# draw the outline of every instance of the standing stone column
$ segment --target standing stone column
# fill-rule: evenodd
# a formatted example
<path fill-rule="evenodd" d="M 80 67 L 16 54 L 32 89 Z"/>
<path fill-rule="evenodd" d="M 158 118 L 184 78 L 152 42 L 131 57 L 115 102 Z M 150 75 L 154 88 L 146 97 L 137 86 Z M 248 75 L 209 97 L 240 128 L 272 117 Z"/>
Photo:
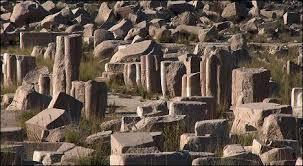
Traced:
<path fill-rule="evenodd" d="M 188 96 L 187 95 L 187 76 L 189 75 L 185 74 L 182 76 L 182 92 L 181 96 L 184 97 Z"/>
<path fill-rule="evenodd" d="M 140 87 L 141 85 L 141 63 L 135 63 L 136 69 L 136 81 L 137 87 Z"/>
<path fill-rule="evenodd" d="M 187 78 L 187 97 L 192 96 L 200 96 L 201 89 L 200 88 L 200 73 L 198 72 L 196 73 L 194 73 L 188 74 L 186 78 Z"/>
<path fill-rule="evenodd" d="M 5 86 L 9 86 L 15 84 L 17 79 L 16 72 L 17 74 L 16 69 L 17 71 L 16 64 L 16 56 L 14 55 L 4 54 L 6 67 L 5 80 Z"/>
<path fill-rule="evenodd" d="M 39 88 L 39 93 L 46 95 L 49 95 L 50 93 L 50 76 L 47 74 L 40 74 L 39 77 L 39 82 L 38 80 Z"/>
<path fill-rule="evenodd" d="M 146 83 L 147 91 L 152 93 L 156 93 L 161 92 L 161 88 L 160 71 L 160 59 L 156 55 L 148 54 L 150 55 L 146 55 Z"/>
<path fill-rule="evenodd" d="M 60 92 L 66 92 L 66 82 L 65 69 L 64 62 L 65 60 L 64 55 L 65 57 L 64 50 L 64 36 L 57 36 L 56 39 L 56 51 L 53 68 L 53 76 L 52 82 L 53 92 L 53 96 Z"/>
<path fill-rule="evenodd" d="M 16 55 L 17 63 L 17 82 L 18 84 L 22 84 L 23 79 L 28 72 L 32 70 L 36 67 L 36 59 L 35 57 L 27 56 Z"/>
<path fill-rule="evenodd" d="M 81 81 L 72 81 L 72 85 L 71 92 L 70 91 L 71 96 L 83 103 L 84 106 L 81 111 L 81 116 L 85 117 L 85 82 Z"/>
<path fill-rule="evenodd" d="M 146 56 L 145 55 L 140 57 L 141 67 L 141 85 L 146 91 Z"/>
<path fill-rule="evenodd" d="M 79 70 L 82 53 L 82 36 L 77 34 L 73 34 L 64 37 L 64 43 L 65 47 L 64 51 L 65 51 L 64 61 L 65 65 L 66 81 L 66 91 L 64 91 L 68 94 L 70 93 L 72 81 L 79 80 Z"/>
<path fill-rule="evenodd" d="M 124 68 L 124 73 L 123 71 L 125 85 L 131 87 L 135 87 L 136 85 L 136 64 L 134 63 L 125 63 Z"/>
<path fill-rule="evenodd" d="M 99 82 L 92 80 L 85 82 L 85 115 L 86 119 L 91 119 L 95 117 L 104 117 L 105 115 L 107 104 L 107 88 L 105 82 Z"/>
<path fill-rule="evenodd" d="M 162 61 L 160 65 L 160 69 L 161 85 L 162 95 L 165 96 L 167 96 L 167 92 L 168 92 L 167 88 L 166 77 L 166 67 L 172 62 L 170 61 Z"/>

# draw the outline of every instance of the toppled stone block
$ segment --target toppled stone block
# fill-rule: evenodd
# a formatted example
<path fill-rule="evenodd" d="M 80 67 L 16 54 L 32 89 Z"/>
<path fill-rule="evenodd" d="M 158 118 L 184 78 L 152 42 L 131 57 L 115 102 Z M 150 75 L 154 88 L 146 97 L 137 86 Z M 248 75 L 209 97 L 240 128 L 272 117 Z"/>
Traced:
<path fill-rule="evenodd" d="M 284 147 L 286 148 L 275 148 L 268 151 L 260 155 L 260 157 L 264 165 L 267 164 L 271 164 L 269 163 L 273 161 L 286 160 L 294 160 L 296 159 L 295 154 L 293 149 L 289 147 Z"/>
<path fill-rule="evenodd" d="M 287 105 L 283 105 L 272 103 L 266 103 L 261 102 L 257 103 L 250 103 L 239 105 L 233 110 L 233 111 L 235 118 L 231 129 L 231 133 L 238 134 L 243 134 L 249 131 L 258 131 L 261 129 L 264 122 L 265 117 L 266 117 L 272 114 L 282 113 L 283 114 L 290 114 L 291 112 L 291 107 Z M 242 118 L 245 117 L 247 118 Z"/>
<path fill-rule="evenodd" d="M 180 152 L 160 152 L 162 153 L 158 153 L 132 154 L 119 154 L 111 155 L 110 158 L 110 165 L 188 165 L 189 163 L 188 154 Z"/>
<path fill-rule="evenodd" d="M 185 115 L 179 115 L 173 116 L 169 115 L 165 115 L 166 116 L 164 116 L 144 117 L 133 126 L 132 129 L 134 131 L 150 131 L 148 132 L 155 131 L 164 131 L 165 128 L 169 126 L 174 126 L 178 125 L 183 126 L 185 125 Z"/>
<path fill-rule="evenodd" d="M 68 111 L 61 109 L 49 108 L 42 111 L 32 118 L 25 122 L 26 128 L 27 136 L 29 140 L 40 141 L 44 139 L 48 134 L 48 130 L 57 128 L 66 125 L 70 123 L 71 119 L 70 115 Z"/>
<path fill-rule="evenodd" d="M 120 131 L 123 132 L 131 131 L 133 126 L 136 126 L 134 125 L 142 119 L 138 116 L 134 116 L 130 115 L 131 116 L 123 116 L 121 119 L 121 126 Z"/>
<path fill-rule="evenodd" d="M 24 137 L 23 139 L 23 132 L 24 132 L 22 128 L 20 127 L 4 127 L 6 128 L 1 128 L 1 141 L 23 141 Z"/>
<path fill-rule="evenodd" d="M 137 109 L 137 115 L 141 117 L 152 116 L 158 116 L 168 114 L 168 111 L 167 102 L 163 100 L 158 100 L 149 103 L 143 106 L 138 106 Z"/>
<path fill-rule="evenodd" d="M 25 84 L 23 85 L 18 87 L 14 96 L 14 98 L 10 105 L 5 109 L 8 110 L 19 110 L 23 111 L 28 110 L 37 110 L 39 111 L 44 109 L 48 107 L 46 106 L 50 103 L 51 99 L 49 96 L 43 95 L 35 91 L 34 87 L 31 85 Z"/>
<path fill-rule="evenodd" d="M 61 162 L 64 162 L 74 160 L 79 160 L 79 159 L 87 157 L 92 156 L 95 154 L 95 150 L 93 149 L 83 147 L 79 146 L 77 146 L 73 148 L 64 152 L 64 154 L 61 159 Z"/>
<path fill-rule="evenodd" d="M 209 135 L 199 136 L 195 136 L 195 134 L 193 133 L 185 133 L 180 136 L 180 150 L 187 150 L 195 152 L 216 152 L 214 151 L 218 148 L 221 148 L 221 143 L 217 142 L 216 138 Z"/>
<path fill-rule="evenodd" d="M 297 139 L 297 125 L 296 118 L 288 114 L 272 114 L 270 115 L 264 119 L 264 121 L 262 129 L 262 136 L 264 140 L 279 139 L 293 139 L 293 140 Z"/>
<path fill-rule="evenodd" d="M 48 104 L 48 108 L 52 108 L 63 109 L 69 112 L 70 115 L 73 121 L 78 122 L 79 122 L 81 114 L 81 110 L 83 106 L 83 103 L 82 103 L 78 100 L 69 95 L 62 92 L 60 92 L 54 95 L 49 105 Z"/>
<path fill-rule="evenodd" d="M 195 127 L 195 135 L 198 136 L 202 136 L 208 134 L 209 134 L 212 136 L 217 138 L 218 139 L 223 139 L 221 140 L 228 139 L 229 132 L 228 129 L 228 121 L 225 119 L 215 119 L 213 120 L 208 120 L 200 121 L 196 122 Z"/>
<path fill-rule="evenodd" d="M 270 71 L 266 69 L 248 68 L 237 68 L 239 69 L 234 69 L 232 73 L 232 105 L 237 105 L 246 103 L 259 102 L 263 101 L 265 98 L 269 96 L 269 87 Z"/>
<path fill-rule="evenodd" d="M 86 138 L 85 141 L 88 144 L 103 143 L 101 144 L 110 143 L 110 137 L 112 133 L 112 131 L 102 131 L 104 132 L 99 132 L 91 135 Z"/>
<path fill-rule="evenodd" d="M 146 40 L 141 42 L 140 42 L 128 45 L 128 46 L 122 49 L 119 49 L 113 56 L 110 61 L 110 63 L 126 62 L 135 61 L 139 61 L 140 57 L 140 56 L 150 54 L 148 53 L 155 52 L 153 53 L 158 54 L 160 53 L 160 49 L 158 44 L 151 40 Z"/>
<path fill-rule="evenodd" d="M 34 151 L 33 156 L 33 161 L 40 162 L 42 162 L 43 165 L 48 165 L 56 163 L 61 161 L 61 156 L 62 158 L 63 154 L 62 152 L 50 151 Z"/>
<path fill-rule="evenodd" d="M 163 145 L 162 139 L 161 141 L 162 133 L 160 132 L 131 132 L 127 133 L 116 133 L 111 135 L 111 148 L 112 154 L 122 154 L 126 152 L 129 148 L 134 147 L 150 147 L 155 146 L 160 149 L 162 149 Z"/>

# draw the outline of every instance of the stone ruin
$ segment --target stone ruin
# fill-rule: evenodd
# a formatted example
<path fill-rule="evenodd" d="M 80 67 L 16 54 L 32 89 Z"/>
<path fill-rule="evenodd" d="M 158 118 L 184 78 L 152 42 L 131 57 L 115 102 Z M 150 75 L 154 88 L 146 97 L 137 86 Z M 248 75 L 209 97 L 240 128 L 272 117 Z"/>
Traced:
<path fill-rule="evenodd" d="M 302 71 L 302 39 L 302 2 L 298 1 L 269 2 L 263 1 L 190 1 L 111 1 L 105 2 L 23 1 L 17 2 L 1 1 L 1 49 L 1 163 L 8 165 L 78 165 L 87 160 L 91 165 L 97 158 L 102 164 L 117 165 L 302 165 L 302 94 L 302 78 L 298 78 Z M 17 124 L 19 114 L 29 117 L 21 125 Z M 89 79 L 82 78 L 84 74 L 89 75 Z M 17 45 L 20 49 L 10 50 Z"/>

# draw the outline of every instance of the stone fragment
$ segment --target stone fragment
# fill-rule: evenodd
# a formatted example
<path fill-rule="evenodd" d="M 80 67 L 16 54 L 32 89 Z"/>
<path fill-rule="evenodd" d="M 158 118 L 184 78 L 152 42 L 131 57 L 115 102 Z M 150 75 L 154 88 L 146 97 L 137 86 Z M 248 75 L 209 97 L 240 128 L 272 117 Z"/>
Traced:
<path fill-rule="evenodd" d="M 101 43 L 102 42 L 106 40 L 113 40 L 114 38 L 114 36 L 112 32 L 102 29 L 96 29 L 93 34 L 94 38 L 94 47 L 95 47 Z"/>
<path fill-rule="evenodd" d="M 23 111 L 30 110 L 35 110 L 39 111 L 45 109 L 50 102 L 51 98 L 48 96 L 43 95 L 35 91 L 34 87 L 32 85 L 24 84 L 26 85 L 19 86 L 16 91 L 14 98 L 12 102 L 6 109 L 7 110 L 19 110 Z"/>
<path fill-rule="evenodd" d="M 129 148 L 134 147 L 148 147 L 155 146 L 159 148 L 160 149 L 162 149 L 163 143 L 160 139 L 162 133 L 160 132 L 130 132 L 128 133 L 116 133 L 111 135 L 111 154 L 122 154 L 126 152 Z"/>
<path fill-rule="evenodd" d="M 232 105 L 237 105 L 246 103 L 259 102 L 263 101 L 265 98 L 269 96 L 269 86 L 270 72 L 269 70 L 260 68 L 261 69 L 253 68 L 237 68 L 239 69 L 234 69 L 232 73 Z"/>
<path fill-rule="evenodd" d="M 41 46 L 35 46 L 32 51 L 31 56 L 36 57 L 43 57 L 43 56 L 45 52 L 46 48 Z"/>
<path fill-rule="evenodd" d="M 197 96 L 201 95 L 200 78 L 200 72 L 195 73 L 187 74 L 183 75 L 182 80 L 182 96 L 186 97 L 193 96 Z"/>
<path fill-rule="evenodd" d="M 288 114 L 271 114 L 264 119 L 263 127 L 262 128 L 262 132 L 264 139 L 289 139 L 293 139 L 293 140 L 297 139 L 297 128 L 296 130 L 297 123 L 295 117 L 292 116 Z"/>
<path fill-rule="evenodd" d="M 69 95 L 62 92 L 58 92 L 60 93 L 55 94 L 52 99 L 48 106 L 48 108 L 64 109 L 65 110 L 69 113 L 72 119 L 72 121 L 77 122 L 79 122 L 81 114 L 81 110 L 83 106 L 83 103 L 82 103 L 78 100 Z"/>
<path fill-rule="evenodd" d="M 48 46 L 45 51 L 43 57 L 45 59 L 54 59 L 55 58 L 56 48 L 56 43 L 52 42 L 48 44 Z"/>
<path fill-rule="evenodd" d="M 195 136 L 195 134 L 193 133 L 185 133 L 180 136 L 180 150 L 187 150 L 195 152 L 213 152 L 218 148 L 223 148 L 219 146 L 222 146 L 220 142 L 217 142 L 216 138 L 209 135 L 199 136 Z"/>
<path fill-rule="evenodd" d="M 303 92 L 302 88 L 293 88 L 291 94 L 291 105 L 293 112 L 292 114 L 297 117 L 301 117 L 303 116 L 302 111 L 303 106 L 302 102 L 303 104 L 303 99 L 302 94 L 303 96 Z"/>
<path fill-rule="evenodd" d="M 99 25 L 106 24 L 104 23 L 110 22 L 116 20 L 114 19 L 115 17 L 113 11 L 110 9 L 107 2 L 103 2 L 100 6 L 98 13 L 98 14 L 95 19 L 95 23 L 97 23 Z"/>
<path fill-rule="evenodd" d="M 161 64 L 161 84 L 162 92 L 163 96 L 179 96 L 181 95 L 182 83 L 182 76 L 186 73 L 186 69 L 184 64 L 180 62 L 168 61 L 162 61 Z"/>
<path fill-rule="evenodd" d="M 112 131 L 102 131 L 104 132 L 99 132 L 91 135 L 87 137 L 86 136 L 85 142 L 88 144 L 103 143 L 101 144 L 109 143 L 110 141 L 110 136 L 112 133 Z"/>
<path fill-rule="evenodd" d="M 122 49 L 119 49 L 113 56 L 110 61 L 110 63 L 125 62 L 134 61 L 139 60 L 140 56 L 145 55 L 152 52 L 158 53 L 159 50 L 160 52 L 159 46 L 158 44 L 151 40 L 146 40 L 141 42 L 140 42 L 128 45 L 128 46 Z"/>
<path fill-rule="evenodd" d="M 122 20 L 117 24 L 110 28 L 109 31 L 113 32 L 114 35 L 116 39 L 124 39 L 128 32 L 133 26 L 131 21 L 124 19 Z"/>
<path fill-rule="evenodd" d="M 137 109 L 137 115 L 141 117 L 150 116 L 156 116 L 168 114 L 168 110 L 167 103 L 165 100 L 158 100 L 149 103 L 143 106 L 138 106 Z"/>
<path fill-rule="evenodd" d="M 190 161 L 188 161 L 189 159 L 189 155 L 185 153 L 179 152 L 163 152 L 159 153 L 142 153 L 122 154 L 115 154 L 110 156 L 110 165 L 167 165 L 169 162 L 169 165 L 189 165 Z"/>
<path fill-rule="evenodd" d="M 114 54 L 118 51 L 118 46 L 121 45 L 130 43 L 125 41 L 119 40 L 106 40 L 97 45 L 94 49 L 94 57 L 97 57 L 101 59 L 112 58 Z"/>
<path fill-rule="evenodd" d="M 200 121 L 196 122 L 195 127 L 195 135 L 198 136 L 202 136 L 208 134 L 209 134 L 212 136 L 217 138 L 218 139 L 223 139 L 221 140 L 228 139 L 229 134 L 228 127 L 228 121 L 225 119 L 216 119 L 214 120 L 208 120 Z"/>
<path fill-rule="evenodd" d="M 44 95 L 50 95 L 50 87 L 51 83 L 50 76 L 47 74 L 40 74 L 39 79 L 39 83 L 38 81 L 39 87 L 39 93 L 40 93 Z"/>
<path fill-rule="evenodd" d="M 199 32 L 198 37 L 200 42 L 206 42 L 215 41 L 217 37 L 218 33 L 215 27 L 215 26 L 210 27 L 212 28 L 206 29 L 201 29 Z"/>
<path fill-rule="evenodd" d="M 163 116 L 145 117 L 136 123 L 135 124 L 132 128 L 133 131 L 146 131 L 150 132 L 155 131 L 163 131 L 164 133 L 164 129 L 171 126 L 172 127 L 178 125 L 182 127 L 185 123 L 185 115 L 179 115 L 173 116 L 169 115 L 165 115 Z"/>
<path fill-rule="evenodd" d="M 276 114 L 280 113 L 285 114 L 290 114 L 291 112 L 291 107 L 287 105 L 282 105 L 274 103 L 266 103 L 260 102 L 258 103 L 250 103 L 239 105 L 235 108 L 234 107 L 233 111 L 235 118 L 231 129 L 231 133 L 238 134 L 243 134 L 249 131 L 260 131 L 264 122 L 264 119 L 268 116 L 272 114 Z M 245 117 L 247 118 L 242 118 Z"/>
<path fill-rule="evenodd" d="M 48 130 L 60 127 L 69 124 L 71 120 L 70 116 L 68 112 L 68 111 L 60 109 L 49 108 L 42 111 L 36 115 L 32 118 L 25 122 L 26 128 L 27 136 L 30 140 L 37 141 L 41 141 L 47 134 L 47 130 Z"/>
<path fill-rule="evenodd" d="M 16 60 L 17 69 L 16 73 L 17 71 L 16 77 L 17 75 L 17 83 L 20 84 L 21 84 L 23 79 L 27 74 L 29 72 L 36 68 L 36 58 L 28 56 L 24 56 L 16 55 L 17 61 Z"/>
<path fill-rule="evenodd" d="M 227 5 L 224 9 L 221 15 L 222 17 L 232 21 L 235 21 L 243 19 L 247 16 L 247 10 L 244 5 L 240 4 L 236 2 L 232 2 L 234 3 L 227 4 Z"/>
<path fill-rule="evenodd" d="M 295 154 L 293 149 L 289 147 L 284 147 L 286 148 L 275 148 L 268 151 L 260 155 L 260 157 L 264 165 L 267 164 L 271 164 L 269 163 L 273 161 L 286 160 L 295 160 Z"/>
<path fill-rule="evenodd" d="M 292 12 L 286 12 L 283 16 L 283 20 L 285 25 L 298 24 L 300 24 L 300 15 L 298 13 Z"/>
<path fill-rule="evenodd" d="M 61 162 L 69 161 L 74 160 L 78 160 L 82 158 L 93 156 L 95 154 L 95 150 L 93 149 L 83 147 L 79 146 L 77 146 L 73 148 L 72 149 L 65 152 L 61 159 Z"/>

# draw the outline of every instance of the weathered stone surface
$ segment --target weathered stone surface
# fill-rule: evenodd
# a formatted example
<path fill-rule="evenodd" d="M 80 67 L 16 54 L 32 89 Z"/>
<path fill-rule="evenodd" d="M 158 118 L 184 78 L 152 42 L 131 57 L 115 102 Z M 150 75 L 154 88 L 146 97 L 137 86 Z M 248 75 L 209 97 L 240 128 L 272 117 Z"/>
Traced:
<path fill-rule="evenodd" d="M 20 84 L 21 84 L 23 79 L 27 74 L 28 73 L 36 68 L 36 58 L 34 57 L 26 56 L 16 55 L 17 70 L 16 73 L 17 71 L 16 77 L 17 75 L 17 83 Z"/>
<path fill-rule="evenodd" d="M 65 152 L 61 159 L 61 163 L 62 162 L 73 160 L 79 160 L 79 159 L 91 156 L 93 156 L 95 152 L 96 151 L 92 149 L 79 146 L 77 146 L 73 148 L 72 149 Z"/>
<path fill-rule="evenodd" d="M 15 23 L 16 25 L 21 26 L 28 24 L 32 22 L 36 22 L 39 21 L 45 17 L 48 13 L 45 9 L 41 7 L 38 3 L 30 1 L 26 1 L 18 3 L 14 6 L 12 14 L 10 18 L 10 21 Z"/>
<path fill-rule="evenodd" d="M 252 131 L 259 130 L 261 129 L 264 122 L 265 117 L 266 117 L 272 114 L 283 113 L 290 114 L 291 110 L 290 106 L 286 105 L 281 105 L 274 103 L 265 103 L 262 102 L 258 103 L 249 103 L 240 105 L 236 107 L 233 111 L 235 118 L 231 129 L 231 133 L 240 134 L 242 134 L 248 131 Z M 242 118 L 245 117 L 247 118 Z"/>
<path fill-rule="evenodd" d="M 162 92 L 163 96 L 180 96 L 181 94 L 182 76 L 186 73 L 186 69 L 184 64 L 181 62 L 166 61 L 162 61 L 161 64 L 161 82 Z"/>
<path fill-rule="evenodd" d="M 70 115 L 73 121 L 75 122 L 79 122 L 81 114 L 81 110 L 83 106 L 83 103 L 82 103 L 78 100 L 69 95 L 62 92 L 55 94 L 52 99 L 48 106 L 48 108 L 52 108 L 63 109 L 67 111 Z"/>
<path fill-rule="evenodd" d="M 135 124 L 132 128 L 133 131 L 149 131 L 147 132 L 156 131 L 162 131 L 166 128 L 164 127 L 179 125 L 181 126 L 184 125 L 185 121 L 185 116 L 183 115 L 172 116 L 170 115 L 166 115 L 164 116 L 146 117 L 143 118 Z"/>
<path fill-rule="evenodd" d="M 297 123 L 295 117 L 292 116 L 288 114 L 271 114 L 264 119 L 263 127 L 262 128 L 262 132 L 264 139 L 295 139 L 293 140 L 297 139 Z"/>
<path fill-rule="evenodd" d="M 134 125 L 142 119 L 138 116 L 130 115 L 128 116 L 122 116 L 121 121 L 121 126 L 120 131 L 123 132 L 131 131 L 133 126 L 136 126 Z"/>
<path fill-rule="evenodd" d="M 248 160 L 236 158 L 237 157 L 205 157 L 203 158 L 198 158 L 192 161 L 192 165 L 223 165 L 227 164 L 232 165 L 262 165 L 262 162 L 260 162 L 253 160 L 248 159 Z"/>
<path fill-rule="evenodd" d="M 11 104 L 14 98 L 15 93 L 8 93 L 1 96 L 2 99 L 1 100 L 1 106 L 2 108 L 6 108 L 7 106 Z"/>
<path fill-rule="evenodd" d="M 112 132 L 120 131 L 122 121 L 121 118 L 119 119 L 115 119 L 104 122 L 100 125 L 100 129 L 103 131 L 114 131 Z"/>
<path fill-rule="evenodd" d="M 260 68 L 261 69 L 253 68 L 237 68 L 239 69 L 234 69 L 232 73 L 232 105 L 237 105 L 246 103 L 259 102 L 263 101 L 265 98 L 269 96 L 269 86 L 270 72 L 269 70 Z"/>
<path fill-rule="evenodd" d="M 23 141 L 24 137 L 23 139 L 23 129 L 20 127 L 8 127 L 2 128 L 1 126 L 1 141 Z"/>
<path fill-rule="evenodd" d="M 40 22 L 41 27 L 48 29 L 53 29 L 51 28 L 57 27 L 61 24 L 66 24 L 68 21 L 68 19 L 62 15 L 62 12 L 60 12 L 50 15 L 46 16 L 41 22 L 41 24 Z"/>
<path fill-rule="evenodd" d="M 229 39 L 231 50 L 235 51 L 241 49 L 246 49 L 247 45 L 247 43 L 244 35 L 242 34 L 234 34 L 236 35 L 231 35 L 233 36 Z"/>
<path fill-rule="evenodd" d="M 38 83 L 39 87 L 39 93 L 43 94 L 44 95 L 50 95 L 50 92 L 51 82 L 49 74 L 40 74 Z"/>
<path fill-rule="evenodd" d="M 110 137 L 112 133 L 112 131 L 102 131 L 104 132 L 99 132 L 91 135 L 86 138 L 85 141 L 88 144 L 103 143 L 101 144 L 109 143 L 110 141 Z"/>
<path fill-rule="evenodd" d="M 112 154 L 122 154 L 126 152 L 127 150 L 128 149 L 132 147 L 148 147 L 155 146 L 159 148 L 160 149 L 162 149 L 163 143 L 160 139 L 160 138 L 162 134 L 161 132 L 131 132 L 127 133 L 116 133 L 111 135 L 111 150 Z"/>
<path fill-rule="evenodd" d="M 134 61 L 139 60 L 140 56 L 145 55 L 152 52 L 158 52 L 159 50 L 159 45 L 154 42 L 155 41 L 149 40 L 145 40 L 147 41 L 144 41 L 128 45 L 128 46 L 122 49 L 119 49 L 113 56 L 110 61 L 110 63 L 125 62 Z"/>
<path fill-rule="evenodd" d="M 69 124 L 71 120 L 71 118 L 68 112 L 68 111 L 60 109 L 49 108 L 42 111 L 32 118 L 25 122 L 27 134 L 27 136 L 29 140 L 40 141 L 48 134 L 47 130 L 48 130 L 60 127 Z"/>
<path fill-rule="evenodd" d="M 195 135 L 198 136 L 202 136 L 207 134 L 211 134 L 210 135 L 218 138 L 219 139 L 227 139 L 229 134 L 228 127 L 228 121 L 225 119 L 216 119 L 212 120 L 208 120 L 200 121 L 196 122 L 195 127 Z"/>
<path fill-rule="evenodd" d="M 43 95 L 35 91 L 34 87 L 32 85 L 24 84 L 26 85 L 19 86 L 16 91 L 14 98 L 12 102 L 6 109 L 7 110 L 19 110 L 23 111 L 30 110 L 40 110 L 38 111 L 45 109 L 49 103 L 51 99 L 50 97 Z"/>
<path fill-rule="evenodd" d="M 206 29 L 201 29 L 199 32 L 198 37 L 200 42 L 208 42 L 215 41 L 217 37 L 218 33 L 215 27 L 215 26 L 210 27 L 212 28 Z"/>
<path fill-rule="evenodd" d="M 160 153 L 149 153 L 141 154 L 143 153 L 133 154 L 119 154 L 111 155 L 110 158 L 110 164 L 113 165 L 188 165 L 190 162 L 188 158 L 188 154 L 180 152 L 162 152 Z"/>
<path fill-rule="evenodd" d="M 180 136 L 180 150 L 187 150 L 195 152 L 214 152 L 217 148 L 221 148 L 221 142 L 217 142 L 216 138 L 209 135 L 201 136 L 195 136 L 195 134 L 193 133 L 185 133 Z"/>
<path fill-rule="evenodd" d="M 43 57 L 45 59 L 54 59 L 55 58 L 56 48 L 56 43 L 52 42 L 48 44 L 48 46 L 45 51 Z"/>
<path fill-rule="evenodd" d="M 61 160 L 62 155 L 63 157 L 63 153 L 59 152 L 51 151 L 34 151 L 33 156 L 33 161 L 40 162 L 42 162 L 42 164 L 47 165 L 53 164 L 57 162 L 60 162 Z"/>
<path fill-rule="evenodd" d="M 289 147 L 284 147 L 286 148 L 275 148 L 268 151 L 260 155 L 261 161 L 262 159 L 263 164 L 271 164 L 269 163 L 273 161 L 286 160 L 295 160 L 295 154 L 293 149 Z"/>
<path fill-rule="evenodd" d="M 301 117 L 302 119 L 303 115 L 302 111 L 303 106 L 302 101 L 303 103 L 303 92 L 302 88 L 293 88 L 291 94 L 291 104 L 293 111 L 293 115 L 297 117 Z"/>
<path fill-rule="evenodd" d="M 124 39 L 130 29 L 133 27 L 132 22 L 126 19 L 121 20 L 118 24 L 117 24 L 110 28 L 109 31 L 113 32 L 114 35 L 116 39 Z"/>
<path fill-rule="evenodd" d="M 103 2 L 100 6 L 98 13 L 98 14 L 95 19 L 95 23 L 97 23 L 99 25 L 105 24 L 106 22 L 110 22 L 115 20 L 115 17 L 113 11 L 108 7 L 108 3 L 107 2 Z"/>
<path fill-rule="evenodd" d="M 113 40 L 114 38 L 114 36 L 112 32 L 102 29 L 99 29 L 95 30 L 93 35 L 94 37 L 94 47 L 95 47 L 101 43 L 102 42 L 108 40 Z"/>
<path fill-rule="evenodd" d="M 200 78 L 200 72 L 196 72 L 196 73 L 187 74 L 183 75 L 182 80 L 182 96 L 188 96 L 186 97 L 193 96 L 197 96 L 201 95 Z"/>
<path fill-rule="evenodd" d="M 262 143 L 262 142 L 255 139 L 254 139 L 252 144 L 252 148 L 250 149 L 252 149 L 252 153 L 255 154 L 260 155 L 269 150 L 272 149 L 272 148 Z"/>
<path fill-rule="evenodd" d="M 141 117 L 150 116 L 156 116 L 168 114 L 168 110 L 167 103 L 165 100 L 158 100 L 149 103 L 143 106 L 138 106 L 137 109 L 137 115 Z"/>
<path fill-rule="evenodd" d="M 247 10 L 244 5 L 240 4 L 236 2 L 232 3 L 231 3 L 226 6 L 223 11 L 221 15 L 224 19 L 225 18 L 229 20 L 233 20 L 235 21 L 237 20 L 244 19 L 247 15 Z"/>
<path fill-rule="evenodd" d="M 94 57 L 97 57 L 101 59 L 112 58 L 112 57 L 118 50 L 118 46 L 121 45 L 130 43 L 125 41 L 119 40 L 106 40 L 108 41 L 104 41 L 97 45 L 94 49 Z"/>

